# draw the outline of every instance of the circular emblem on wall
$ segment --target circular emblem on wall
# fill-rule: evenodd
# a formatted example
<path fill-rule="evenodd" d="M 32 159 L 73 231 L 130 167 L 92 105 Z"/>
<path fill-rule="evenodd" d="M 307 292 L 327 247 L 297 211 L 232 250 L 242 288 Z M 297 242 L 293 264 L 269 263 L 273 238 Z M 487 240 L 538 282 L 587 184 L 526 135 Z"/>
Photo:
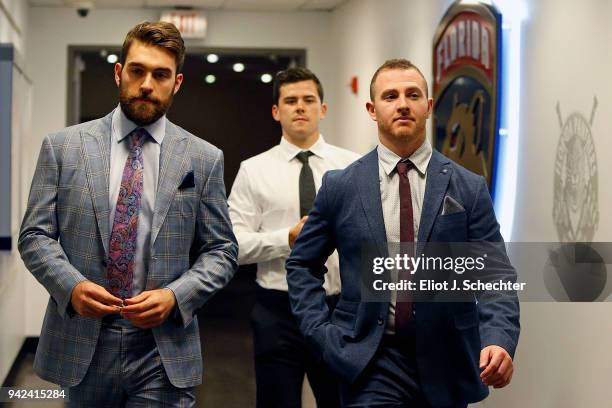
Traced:
<path fill-rule="evenodd" d="M 597 99 L 595 98 L 590 120 L 587 120 L 581 113 L 572 113 L 564 122 L 561 113 L 559 103 L 557 103 L 557 111 L 561 128 L 561 134 L 558 142 L 555 165 L 554 178 L 554 193 L 553 216 L 560 242 L 592 242 L 599 221 L 598 198 L 598 176 L 596 156 L 591 128 L 597 105 Z"/>

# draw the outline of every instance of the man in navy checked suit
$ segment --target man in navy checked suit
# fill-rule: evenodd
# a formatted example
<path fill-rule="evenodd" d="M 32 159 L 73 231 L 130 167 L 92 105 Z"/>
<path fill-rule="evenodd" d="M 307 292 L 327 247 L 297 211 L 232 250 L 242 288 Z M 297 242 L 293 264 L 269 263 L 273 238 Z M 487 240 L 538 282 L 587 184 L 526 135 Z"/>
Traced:
<path fill-rule="evenodd" d="M 196 311 L 218 290 L 227 284 L 237 269 L 237 247 L 228 214 L 223 178 L 223 156 L 220 150 L 168 121 L 165 115 L 183 80 L 184 44 L 179 32 L 171 23 L 145 23 L 134 26 L 125 39 L 120 63 L 115 64 L 115 78 L 119 91 L 120 106 L 103 118 L 71 127 L 47 136 L 43 142 L 19 239 L 19 250 L 26 266 L 50 294 L 35 360 L 35 371 L 44 379 L 69 388 L 70 406 L 194 406 L 193 387 L 202 381 L 202 357 Z"/>

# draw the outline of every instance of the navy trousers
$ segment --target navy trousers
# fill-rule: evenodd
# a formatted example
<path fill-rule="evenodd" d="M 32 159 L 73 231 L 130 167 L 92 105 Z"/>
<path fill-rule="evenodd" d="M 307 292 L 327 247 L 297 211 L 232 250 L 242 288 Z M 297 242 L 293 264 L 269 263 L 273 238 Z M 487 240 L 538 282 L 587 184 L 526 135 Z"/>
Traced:
<path fill-rule="evenodd" d="M 385 336 L 373 360 L 353 384 L 340 384 L 341 407 L 346 408 L 372 408 L 376 407 L 399 408 L 433 408 L 428 403 L 420 387 L 420 382 L 416 366 L 416 349 L 414 339 L 406 338 L 399 338 L 395 336 Z M 449 408 L 465 408 L 468 404 L 459 404 Z"/>

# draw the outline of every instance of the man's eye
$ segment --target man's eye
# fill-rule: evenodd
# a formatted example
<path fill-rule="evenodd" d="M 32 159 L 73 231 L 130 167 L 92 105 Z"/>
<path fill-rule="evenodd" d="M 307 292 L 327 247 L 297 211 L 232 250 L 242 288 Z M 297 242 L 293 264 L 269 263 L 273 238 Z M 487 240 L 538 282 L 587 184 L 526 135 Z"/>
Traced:
<path fill-rule="evenodd" d="M 164 72 L 159 72 L 154 74 L 155 78 L 160 79 L 167 79 L 169 76 L 169 74 Z"/>

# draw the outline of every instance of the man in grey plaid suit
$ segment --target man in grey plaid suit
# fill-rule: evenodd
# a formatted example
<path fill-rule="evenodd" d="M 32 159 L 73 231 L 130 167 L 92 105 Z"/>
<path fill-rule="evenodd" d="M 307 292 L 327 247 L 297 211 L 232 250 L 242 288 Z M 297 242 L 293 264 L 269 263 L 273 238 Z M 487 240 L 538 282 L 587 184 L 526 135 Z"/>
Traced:
<path fill-rule="evenodd" d="M 193 387 L 202 381 L 202 364 L 198 322 L 195 313 L 213 294 L 227 284 L 237 268 L 237 246 L 228 215 L 223 178 L 223 156 L 221 151 L 168 121 L 165 114 L 183 80 L 184 43 L 178 31 L 171 23 L 145 23 L 135 26 L 126 37 L 120 62 L 115 65 L 115 78 L 119 91 L 120 106 L 104 118 L 67 128 L 46 137 L 43 142 L 19 239 L 19 251 L 27 267 L 50 295 L 35 360 L 35 370 L 42 378 L 69 388 L 70 406 L 194 406 Z"/>

